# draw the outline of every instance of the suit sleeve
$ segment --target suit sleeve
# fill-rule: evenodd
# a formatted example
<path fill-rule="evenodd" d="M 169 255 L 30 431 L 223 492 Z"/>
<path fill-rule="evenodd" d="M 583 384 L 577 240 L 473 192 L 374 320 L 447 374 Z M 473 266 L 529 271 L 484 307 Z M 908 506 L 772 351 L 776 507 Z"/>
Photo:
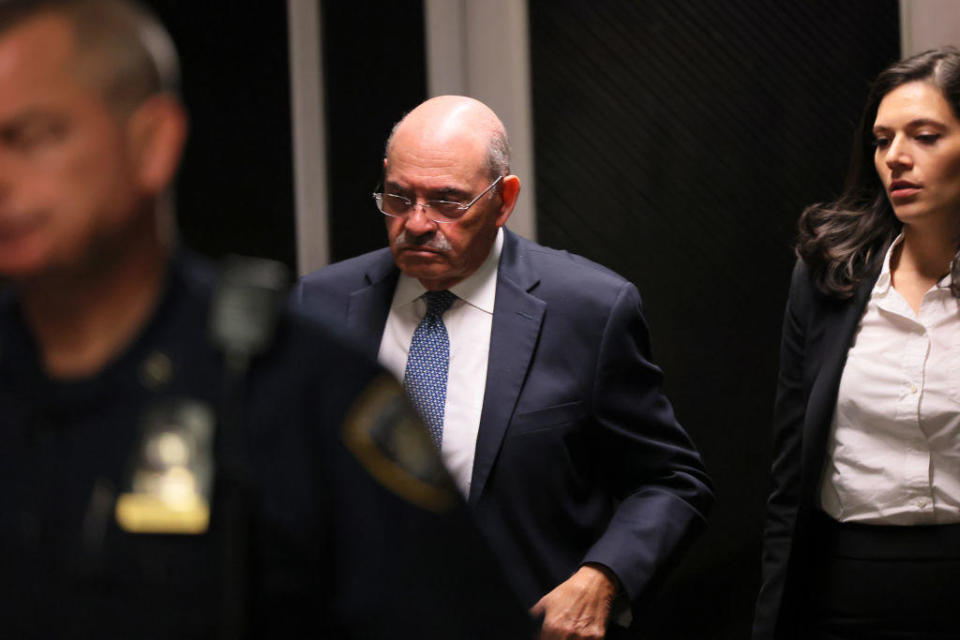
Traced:
<path fill-rule="evenodd" d="M 673 563 L 705 524 L 707 513 L 713 501 L 711 485 L 695 447 L 675 418 L 671 405 L 661 390 L 662 372 L 651 360 L 648 328 L 642 314 L 640 296 L 633 284 L 625 283 L 619 291 L 604 330 L 592 396 L 593 411 L 600 429 L 601 455 L 604 462 L 606 480 L 619 504 L 605 531 L 589 550 L 582 561 L 599 563 L 611 569 L 617 576 L 631 601 L 636 602 L 650 583 L 661 577 L 666 567 Z"/>
<path fill-rule="evenodd" d="M 804 314 L 809 308 L 810 283 L 808 273 L 802 262 L 798 262 L 794 270 L 788 301 L 784 316 L 777 391 L 774 409 L 773 432 L 773 460 L 771 474 L 771 489 L 768 501 L 763 541 L 762 564 L 762 585 L 756 607 L 753 634 L 755 640 L 774 638 L 783 603 L 784 590 L 791 551 L 794 527 L 799 506 L 800 480 L 801 438 L 806 407 L 803 379 L 806 333 Z"/>

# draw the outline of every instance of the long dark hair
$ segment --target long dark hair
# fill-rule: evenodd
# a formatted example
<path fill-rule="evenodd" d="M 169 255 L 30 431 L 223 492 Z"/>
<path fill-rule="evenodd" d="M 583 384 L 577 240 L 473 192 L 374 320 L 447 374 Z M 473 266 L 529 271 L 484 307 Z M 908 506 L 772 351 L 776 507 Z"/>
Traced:
<path fill-rule="evenodd" d="M 951 46 L 921 53 L 894 64 L 881 72 L 871 86 L 864 111 L 855 136 L 854 147 L 843 194 L 836 201 L 811 205 L 802 214 L 799 221 L 799 236 L 796 248 L 797 255 L 805 261 L 818 288 L 825 294 L 840 298 L 849 298 L 864 279 L 879 268 L 887 248 L 903 227 L 894 214 L 872 160 L 874 151 L 872 130 L 880 102 L 892 90 L 907 83 L 920 80 L 927 81 L 940 89 L 956 117 L 960 120 L 960 52 Z M 951 263 L 952 295 L 960 298 L 960 250 Z"/>

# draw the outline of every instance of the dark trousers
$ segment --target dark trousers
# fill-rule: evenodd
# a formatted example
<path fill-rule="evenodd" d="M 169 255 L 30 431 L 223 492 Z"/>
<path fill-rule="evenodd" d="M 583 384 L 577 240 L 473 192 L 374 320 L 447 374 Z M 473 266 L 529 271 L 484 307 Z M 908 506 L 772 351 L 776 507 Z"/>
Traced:
<path fill-rule="evenodd" d="M 811 581 L 809 631 L 805 637 L 820 640 L 888 639 L 937 640 L 960 637 L 960 616 L 956 614 L 960 600 L 960 525 L 901 526 L 851 524 L 839 523 L 824 515 L 817 525 L 818 552 Z"/>

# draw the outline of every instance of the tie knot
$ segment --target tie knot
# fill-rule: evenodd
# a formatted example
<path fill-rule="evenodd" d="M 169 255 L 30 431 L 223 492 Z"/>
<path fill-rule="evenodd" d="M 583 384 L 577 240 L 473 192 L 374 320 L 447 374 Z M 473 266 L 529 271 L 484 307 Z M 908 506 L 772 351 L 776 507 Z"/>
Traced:
<path fill-rule="evenodd" d="M 427 309 L 427 315 L 433 315 L 441 317 L 444 312 L 450 308 L 450 307 L 457 298 L 457 296 L 448 290 L 443 290 L 439 291 L 428 291 L 424 296 L 426 301 Z"/>

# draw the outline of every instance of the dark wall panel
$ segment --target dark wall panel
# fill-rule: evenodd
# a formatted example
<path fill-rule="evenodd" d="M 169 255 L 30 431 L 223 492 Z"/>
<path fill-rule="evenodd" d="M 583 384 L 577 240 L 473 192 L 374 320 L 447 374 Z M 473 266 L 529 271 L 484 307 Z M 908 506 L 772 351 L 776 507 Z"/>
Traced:
<path fill-rule="evenodd" d="M 759 574 L 759 543 L 769 464 L 769 427 L 777 366 L 780 323 L 793 259 L 791 250 L 797 216 L 805 205 L 837 195 L 869 78 L 899 55 L 896 1 L 799 0 L 791 2 L 748 1 L 648 0 L 641 2 L 530 0 L 530 16 L 538 226 L 540 242 L 585 255 L 618 271 L 639 285 L 652 331 L 655 357 L 666 373 L 666 386 L 681 421 L 693 435 L 718 486 L 718 501 L 709 530 L 643 617 L 651 638 L 746 638 Z"/>
<path fill-rule="evenodd" d="M 341 260 L 387 245 L 383 217 L 376 209 L 370 196 L 381 177 L 384 142 L 395 122 L 426 98 L 423 7 L 421 2 L 386 3 L 364 0 L 349 2 L 329 0 L 322 2 L 323 46 L 327 126 L 327 159 L 329 168 L 331 261 Z"/>
<path fill-rule="evenodd" d="M 216 258 L 228 252 L 282 259 L 292 269 L 295 265 L 295 234 L 286 2 L 268 2 L 252 4 L 207 3 L 184 0 L 152 0 L 148 3 L 166 24 L 180 52 L 183 81 L 183 97 L 191 116 L 191 131 L 177 187 L 178 218 L 182 237 L 193 248 Z"/>

